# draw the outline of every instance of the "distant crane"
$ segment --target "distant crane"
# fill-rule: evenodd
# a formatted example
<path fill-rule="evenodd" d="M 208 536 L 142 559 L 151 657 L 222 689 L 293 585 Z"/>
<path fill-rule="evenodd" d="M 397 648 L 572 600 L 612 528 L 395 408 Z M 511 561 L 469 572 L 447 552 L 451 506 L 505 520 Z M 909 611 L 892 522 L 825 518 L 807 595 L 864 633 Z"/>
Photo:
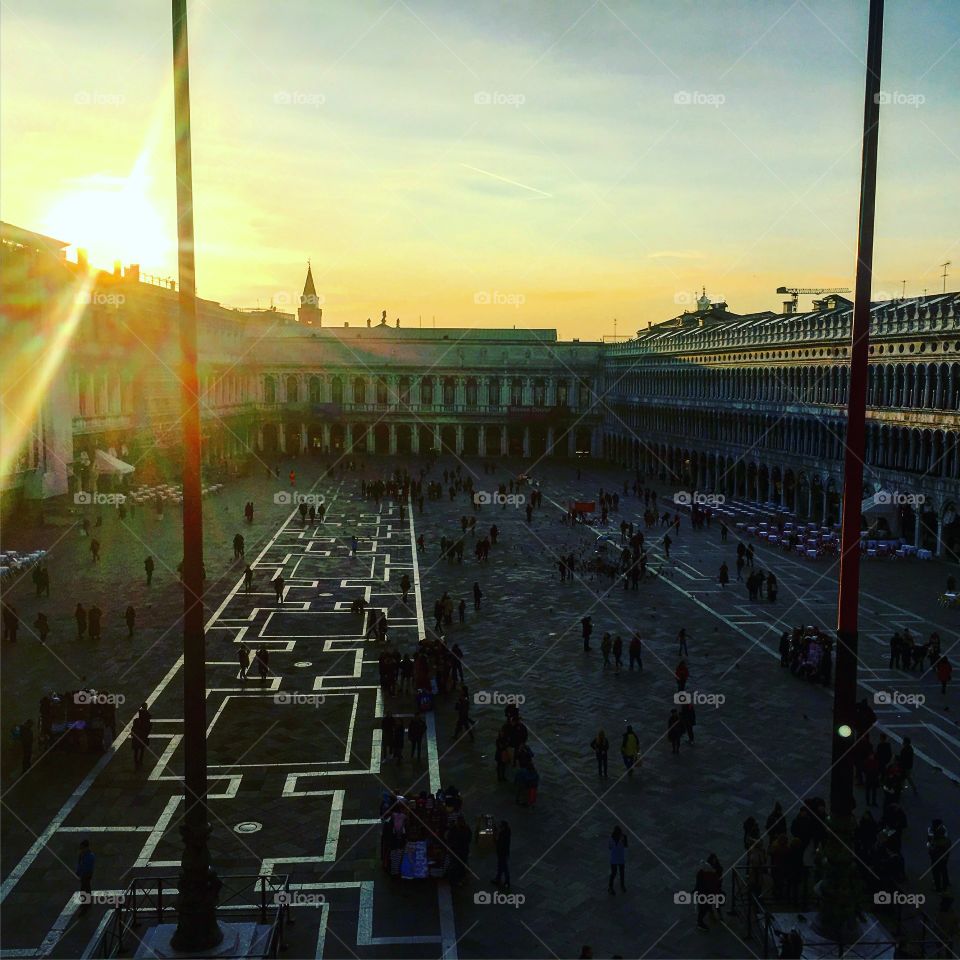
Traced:
<path fill-rule="evenodd" d="M 851 288 L 801 288 L 781 286 L 775 291 L 779 294 L 790 294 L 792 299 L 784 302 L 784 314 L 791 315 L 797 313 L 798 297 L 803 295 L 840 294 L 849 293 Z"/>

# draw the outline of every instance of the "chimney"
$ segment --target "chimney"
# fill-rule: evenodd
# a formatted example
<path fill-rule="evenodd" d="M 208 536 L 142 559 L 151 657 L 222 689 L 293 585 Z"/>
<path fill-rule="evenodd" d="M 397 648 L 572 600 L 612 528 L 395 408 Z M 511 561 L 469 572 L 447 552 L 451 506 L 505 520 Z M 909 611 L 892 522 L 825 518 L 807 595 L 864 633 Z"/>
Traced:
<path fill-rule="evenodd" d="M 139 282 L 139 271 L 140 267 L 139 264 L 131 264 L 126 268 L 125 277 L 133 282 Z"/>
<path fill-rule="evenodd" d="M 344 322 L 344 328 L 348 328 L 349 326 L 349 322 Z"/>
<path fill-rule="evenodd" d="M 77 248 L 77 266 L 85 271 L 89 266 L 88 252 L 85 248 Z"/>
<path fill-rule="evenodd" d="M 367 328 L 371 328 L 371 319 L 369 318 L 367 318 Z"/>
<path fill-rule="evenodd" d="M 399 316 L 398 318 L 396 318 L 395 326 L 398 330 L 400 326 L 400 321 Z"/>
<path fill-rule="evenodd" d="M 115 260 L 113 266 L 113 276 L 118 278 L 122 276 L 122 266 L 120 260 Z"/>

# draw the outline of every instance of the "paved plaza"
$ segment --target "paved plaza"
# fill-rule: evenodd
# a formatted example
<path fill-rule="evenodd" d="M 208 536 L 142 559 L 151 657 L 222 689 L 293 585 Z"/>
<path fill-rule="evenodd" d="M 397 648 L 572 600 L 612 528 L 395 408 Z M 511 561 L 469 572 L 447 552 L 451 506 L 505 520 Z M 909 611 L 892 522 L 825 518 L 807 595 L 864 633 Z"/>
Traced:
<path fill-rule="evenodd" d="M 756 565 L 777 573 L 778 602 L 751 602 L 742 584 L 716 582 L 721 561 L 734 567 L 736 536 L 723 545 L 717 527 L 696 532 L 685 517 L 664 564 L 661 528 L 648 534 L 652 575 L 634 591 L 587 574 L 561 583 L 556 554 L 594 555 L 597 533 L 562 521 L 570 500 L 595 499 L 600 487 L 622 494 L 610 531 L 624 519 L 642 524 L 643 500 L 623 493 L 624 472 L 602 464 L 541 464 L 533 470 L 544 500 L 528 524 L 523 507 L 486 505 L 475 514 L 466 496 L 426 501 L 423 513 L 389 499 L 363 500 L 359 484 L 401 465 L 387 458 L 365 461 L 365 472 L 323 475 L 319 464 L 297 461 L 297 490 L 322 495 L 329 508 L 324 523 L 302 523 L 296 509 L 273 501 L 286 482 L 264 476 L 232 482 L 205 503 L 207 590 L 207 713 L 213 860 L 220 874 L 288 876 L 292 890 L 323 897 L 292 911 L 287 957 L 576 957 L 587 943 L 597 956 L 744 957 L 759 955 L 760 946 L 728 912 L 708 931 L 696 930 L 694 908 L 674 901 L 692 888 L 699 863 L 712 851 L 730 869 L 742 854 L 741 824 L 751 814 L 762 823 L 777 800 L 791 819 L 804 798 L 828 796 L 831 690 L 802 681 L 779 667 L 778 636 L 798 624 L 835 624 L 837 566 L 829 559 L 807 561 L 758 546 Z M 93 564 L 76 515 L 51 515 L 43 528 L 5 531 L 9 548 L 48 548 L 52 596 L 38 599 L 28 575 L 7 591 L 23 623 L 18 643 L 2 648 L 4 731 L 32 716 L 45 692 L 88 686 L 121 694 L 119 737 L 104 756 L 43 753 L 21 777 L 19 746 L 6 735 L 3 752 L 3 956 L 91 957 L 109 915 L 105 905 L 80 914 L 74 872 L 79 839 L 89 837 L 97 858 L 94 890 L 120 893 L 134 876 L 177 876 L 180 853 L 182 702 L 178 516 L 141 507 L 123 522 L 110 510 L 95 531 L 103 545 L 101 563 Z M 888 639 L 900 627 L 924 638 L 936 629 L 953 661 L 960 613 L 937 606 L 947 565 L 913 560 L 864 562 L 861 611 L 862 693 L 923 694 L 912 702 L 876 707 L 879 727 L 896 743 L 910 735 L 917 750 L 916 795 L 906 791 L 906 888 L 936 905 L 924 843 L 928 823 L 939 815 L 956 835 L 960 776 L 960 702 L 955 685 L 944 695 L 933 676 L 888 669 Z M 469 825 L 485 813 L 512 824 L 512 902 L 496 902 L 494 853 L 474 843 L 465 884 L 390 879 L 381 868 L 379 810 L 383 791 L 433 791 L 453 783 L 460 789 Z M 371 620 L 348 609 L 357 596 L 389 616 L 391 645 L 409 652 L 433 625 L 433 604 L 445 591 L 468 602 L 464 622 L 449 626 L 446 640 L 463 648 L 476 738 L 453 739 L 455 695 L 445 694 L 428 717 L 423 762 L 390 760 L 381 742 L 380 718 L 414 713 L 413 697 L 384 695 L 378 681 L 379 644 L 365 636 Z M 497 783 L 493 748 L 506 700 L 519 701 L 541 779 L 536 806 L 519 806 L 512 782 Z M 672 755 L 665 733 L 674 693 L 680 626 L 689 632 L 690 689 L 723 702 L 698 706 L 695 743 Z M 476 562 L 469 534 L 463 564 L 440 558 L 440 538 L 458 536 L 463 515 L 476 516 L 478 532 L 496 523 L 501 533 L 488 562 Z M 604 669 L 598 643 L 605 630 L 628 639 L 638 629 L 644 642 L 643 671 Z M 616 823 L 629 835 L 625 893 L 607 894 L 608 838 Z M 154 722 L 143 770 L 133 769 L 130 721 L 145 700 Z M 78 641 L 72 615 L 78 601 L 105 609 L 104 637 Z M 268 680 L 238 678 L 237 647 L 270 650 Z M 625 777 L 617 746 L 627 723 L 640 735 L 642 764 L 636 776 Z M 468 460 L 477 490 L 494 490 L 523 467 L 502 461 L 492 476 Z M 611 739 L 610 779 L 599 780 L 590 742 L 601 726 Z M 248 592 L 229 543 L 242 532 L 255 581 Z M 30 628 L 40 610 L 50 618 L 51 635 L 42 646 Z M 128 603 L 137 609 L 136 635 L 130 640 L 121 616 Z M 147 588 L 141 565 L 148 552 L 158 561 L 154 584 Z M 592 651 L 583 651 L 579 621 L 593 617 Z M 435 465 L 426 479 L 440 481 L 453 460 Z M 398 582 L 405 573 L 414 584 L 404 605 Z M 279 606 L 271 581 L 280 574 L 286 582 Z M 241 513 L 248 499 L 257 504 L 253 525 Z M 471 600 L 475 581 L 484 593 L 479 612 Z M 674 490 L 647 477 L 664 500 Z"/>

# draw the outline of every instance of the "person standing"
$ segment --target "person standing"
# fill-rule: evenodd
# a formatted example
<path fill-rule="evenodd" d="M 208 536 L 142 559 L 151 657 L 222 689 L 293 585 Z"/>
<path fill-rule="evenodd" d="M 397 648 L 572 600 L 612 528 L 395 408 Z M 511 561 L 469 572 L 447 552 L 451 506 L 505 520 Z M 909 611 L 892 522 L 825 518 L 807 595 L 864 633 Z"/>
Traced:
<path fill-rule="evenodd" d="M 462 624 L 465 622 L 465 616 L 466 604 L 465 600 L 461 598 L 458 605 L 458 611 L 459 623 Z"/>
<path fill-rule="evenodd" d="M 256 664 L 261 683 L 265 683 L 269 669 L 269 660 L 270 658 L 269 651 L 263 643 L 257 650 L 255 656 Z"/>
<path fill-rule="evenodd" d="M 905 735 L 898 758 L 904 781 L 905 784 L 909 784 L 913 790 L 914 795 L 917 795 L 917 789 L 912 776 L 915 756 L 911 738 Z"/>
<path fill-rule="evenodd" d="M 502 820 L 499 825 L 494 831 L 494 838 L 497 861 L 497 870 L 496 875 L 492 882 L 496 885 L 502 885 L 509 889 L 510 883 L 509 861 L 511 842 L 511 829 L 507 820 Z"/>
<path fill-rule="evenodd" d="M 608 779 L 608 755 L 610 744 L 604 730 L 601 728 L 593 740 L 590 745 L 594 752 L 597 760 L 598 768 L 598 776 L 602 779 Z"/>
<path fill-rule="evenodd" d="M 136 618 L 136 613 L 134 608 L 132 605 L 128 605 L 125 612 L 124 617 L 128 630 L 128 639 L 132 639 L 134 635 L 134 631 Z"/>
<path fill-rule="evenodd" d="M 152 584 L 152 580 L 155 568 L 155 563 L 152 556 L 148 555 L 144 561 L 144 568 L 146 576 L 146 584 L 149 588 Z"/>
<path fill-rule="evenodd" d="M 285 581 L 281 574 L 278 573 L 273 582 L 277 605 L 283 605 L 283 593 Z"/>
<path fill-rule="evenodd" d="M 89 549 L 93 563 L 98 563 L 100 559 L 100 543 L 98 539 L 95 538 L 90 541 Z"/>
<path fill-rule="evenodd" d="M 621 830 L 620 826 L 616 824 L 608 841 L 610 873 L 608 880 L 608 893 L 615 896 L 614 883 L 615 878 L 619 874 L 621 892 L 626 892 L 625 881 L 625 870 L 626 850 L 628 843 L 626 834 Z"/>
<path fill-rule="evenodd" d="M 90 639 L 97 642 L 101 636 L 101 624 L 102 612 L 98 606 L 92 605 L 89 609 L 87 617 L 88 621 Z"/>
<path fill-rule="evenodd" d="M 481 602 L 483 594 L 478 582 L 474 582 L 473 587 L 474 609 L 478 612 L 481 608 Z"/>
<path fill-rule="evenodd" d="M 941 685 L 941 692 L 945 695 L 947 690 L 947 686 L 952 676 L 952 666 L 945 654 L 937 661 L 936 668 L 936 676 Z"/>
<path fill-rule="evenodd" d="M 593 630 L 592 617 L 588 615 L 581 620 L 583 644 L 584 651 L 588 651 L 591 649 L 590 644 L 590 638 Z"/>
<path fill-rule="evenodd" d="M 691 745 L 694 743 L 694 727 L 696 723 L 695 707 L 691 701 L 681 704 L 679 712 L 682 728 L 686 733 L 688 741 Z"/>
<path fill-rule="evenodd" d="M 729 570 L 725 561 L 721 563 L 718 576 L 718 580 L 723 590 L 729 582 Z"/>
<path fill-rule="evenodd" d="M 634 768 L 638 761 L 639 753 L 639 740 L 631 725 L 627 725 L 621 741 L 621 753 L 624 765 L 627 771 L 628 777 L 632 777 Z"/>
<path fill-rule="evenodd" d="M 621 670 L 622 666 L 623 642 L 621 637 L 618 633 L 613 641 L 612 648 L 613 658 L 614 656 L 615 673 L 619 674 Z"/>
<path fill-rule="evenodd" d="M 688 656 L 687 639 L 687 633 L 685 628 L 681 628 L 677 636 L 678 646 L 678 657 L 684 657 Z"/>
<path fill-rule="evenodd" d="M 407 735 L 410 742 L 411 752 L 411 759 L 421 760 L 422 751 L 422 745 L 426 730 L 426 724 L 421 714 L 417 713 L 411 720 L 408 727 Z"/>
<path fill-rule="evenodd" d="M 951 842 L 945 825 L 941 819 L 934 819 L 929 827 L 927 837 L 927 849 L 931 864 L 931 872 L 937 893 L 945 892 L 950 886 L 948 867 L 948 859 L 951 847 Z"/>
<path fill-rule="evenodd" d="M 461 693 L 455 707 L 457 713 L 458 719 L 453 736 L 454 741 L 458 739 L 462 731 L 468 731 L 471 741 L 475 740 L 473 729 L 474 720 L 473 722 L 469 716 L 470 705 L 468 697 Z"/>
<path fill-rule="evenodd" d="M 84 838 L 80 843 L 76 874 L 80 883 L 80 897 L 81 905 L 77 913 L 84 914 L 90 909 L 92 895 L 92 882 L 95 866 L 95 856 L 91 849 L 90 841 Z"/>
<path fill-rule="evenodd" d="M 672 709 L 668 718 L 667 735 L 671 745 L 672 754 L 679 755 L 680 751 L 680 742 L 683 734 L 684 728 L 683 722 L 676 708 Z"/>
<path fill-rule="evenodd" d="M 133 750 L 135 769 L 139 770 L 142 766 L 144 756 L 148 743 L 152 726 L 152 720 L 145 702 L 140 708 L 133 722 L 131 741 Z"/>
<path fill-rule="evenodd" d="M 74 616 L 77 627 L 78 635 L 78 640 L 82 641 L 86 633 L 88 624 L 88 616 L 86 611 L 82 604 L 78 602 L 75 611 Z"/>
<path fill-rule="evenodd" d="M 684 691 L 687 682 L 689 678 L 689 669 L 686 663 L 685 659 L 680 659 L 675 671 L 675 680 L 676 678 L 678 692 Z"/>
<path fill-rule="evenodd" d="M 253 581 L 253 572 L 251 566 L 247 564 L 244 571 L 244 589 L 245 593 L 251 592 Z"/>
<path fill-rule="evenodd" d="M 405 573 L 404 573 L 400 581 L 400 585 L 402 594 L 402 601 L 405 605 L 407 603 L 409 590 L 411 585 L 409 576 Z"/>
<path fill-rule="evenodd" d="M 643 672 L 642 653 L 642 644 L 639 632 L 635 632 L 629 644 L 629 669 L 633 671 L 635 662 L 641 674 Z"/>

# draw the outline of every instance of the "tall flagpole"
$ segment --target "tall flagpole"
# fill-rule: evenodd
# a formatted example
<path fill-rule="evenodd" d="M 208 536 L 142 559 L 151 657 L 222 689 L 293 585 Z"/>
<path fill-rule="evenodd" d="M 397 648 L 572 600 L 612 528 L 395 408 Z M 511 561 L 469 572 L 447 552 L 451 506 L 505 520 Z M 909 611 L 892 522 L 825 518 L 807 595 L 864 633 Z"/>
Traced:
<path fill-rule="evenodd" d="M 825 843 L 823 878 L 818 885 L 820 908 L 814 924 L 819 933 L 841 944 L 855 942 L 861 935 L 862 886 L 859 868 L 852 851 L 855 825 L 854 772 L 853 764 L 857 725 L 856 721 L 860 555 L 866 413 L 869 358 L 869 335 L 876 187 L 883 18 L 883 0 L 870 0 L 869 9 L 857 262 L 852 324 L 843 497 L 831 766 L 829 828 Z"/>
<path fill-rule="evenodd" d="M 207 811 L 207 783 L 204 616 L 203 601 L 203 539 L 202 530 L 200 401 L 197 365 L 197 334 L 187 19 L 186 0 L 172 0 L 174 75 L 179 291 L 179 326 L 181 353 L 179 376 L 182 390 L 183 474 L 184 705 L 185 811 L 180 828 L 184 844 L 179 882 L 178 923 L 170 944 L 174 949 L 195 955 L 218 945 L 224 937 L 216 916 L 217 897 L 221 884 L 211 865 L 207 841 L 211 831 Z"/>

